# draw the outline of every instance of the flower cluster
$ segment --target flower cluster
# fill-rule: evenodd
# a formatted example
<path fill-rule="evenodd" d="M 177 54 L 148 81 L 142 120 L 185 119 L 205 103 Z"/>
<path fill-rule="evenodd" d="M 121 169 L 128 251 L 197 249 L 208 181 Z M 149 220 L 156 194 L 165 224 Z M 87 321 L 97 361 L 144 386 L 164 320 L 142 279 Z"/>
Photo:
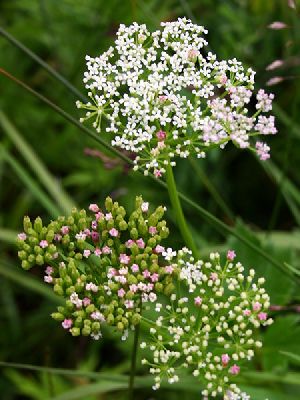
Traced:
<path fill-rule="evenodd" d="M 105 204 L 106 210 L 101 210 L 97 204 L 91 204 L 88 212 L 74 209 L 70 217 L 61 217 L 44 227 L 41 219 L 37 218 L 33 224 L 27 216 L 24 220 L 24 232 L 19 234 L 18 243 L 20 248 L 19 255 L 24 269 L 28 269 L 36 265 L 45 265 L 45 281 L 53 286 L 55 293 L 65 298 L 65 305 L 60 307 L 52 315 L 54 319 L 61 321 L 63 328 L 68 330 L 73 336 L 84 335 L 98 339 L 101 335 L 101 325 L 105 323 L 116 327 L 126 337 L 129 330 L 139 323 L 142 303 L 155 302 L 159 293 L 170 294 L 174 291 L 173 280 L 178 270 L 168 265 L 173 250 L 164 248 L 160 243 L 170 233 L 163 218 L 165 208 L 159 207 L 151 214 L 148 203 L 137 197 L 135 209 L 128 218 L 123 207 L 107 198 Z"/>
<path fill-rule="evenodd" d="M 252 359 L 255 348 L 261 347 L 262 343 L 256 339 L 255 329 L 272 323 L 272 319 L 268 318 L 267 311 L 270 305 L 269 297 L 263 288 L 264 278 L 254 279 L 255 272 L 251 268 L 247 276 L 241 263 L 234 263 L 235 251 L 228 251 L 226 264 L 222 266 L 219 254 L 215 253 L 211 254 L 209 262 L 195 261 L 189 250 L 185 249 L 178 252 L 178 258 L 173 266 L 175 269 L 179 268 L 180 294 L 172 293 L 170 303 L 165 305 L 159 302 L 155 303 L 156 321 L 156 326 L 150 328 L 148 340 L 141 343 L 141 348 L 151 349 L 151 356 L 144 358 L 143 363 L 150 366 L 150 371 L 155 377 L 154 389 L 158 389 L 162 378 L 166 377 L 171 384 L 179 380 L 179 370 L 187 368 L 206 385 L 202 395 L 215 397 L 221 394 L 225 395 L 229 398 L 246 398 L 233 381 L 234 377 L 240 373 L 243 361 Z"/>
<path fill-rule="evenodd" d="M 269 147 L 261 141 L 255 142 L 255 137 L 275 134 L 274 117 L 262 115 L 272 109 L 273 94 L 267 94 L 261 88 L 256 95 L 256 112 L 251 114 L 249 105 L 253 94 L 255 73 L 251 68 L 245 69 L 239 60 L 218 60 L 216 56 L 205 49 L 207 43 L 203 36 L 207 32 L 205 28 L 194 24 L 189 20 L 183 18 L 173 22 L 160 23 L 162 29 L 151 33 L 147 30 L 146 26 L 135 23 L 129 26 L 120 25 L 114 46 L 98 57 L 87 56 L 87 70 L 84 79 L 90 101 L 85 104 L 78 101 L 76 106 L 88 110 L 81 122 L 92 117 L 96 131 L 104 130 L 112 135 L 112 145 L 136 154 L 135 167 L 144 166 L 146 175 L 150 170 L 159 178 L 165 171 L 166 165 L 175 165 L 177 157 L 186 158 L 191 154 L 203 159 L 210 148 L 218 147 L 223 148 L 230 141 L 239 148 L 248 148 L 256 152 L 261 160 L 269 159 Z"/>

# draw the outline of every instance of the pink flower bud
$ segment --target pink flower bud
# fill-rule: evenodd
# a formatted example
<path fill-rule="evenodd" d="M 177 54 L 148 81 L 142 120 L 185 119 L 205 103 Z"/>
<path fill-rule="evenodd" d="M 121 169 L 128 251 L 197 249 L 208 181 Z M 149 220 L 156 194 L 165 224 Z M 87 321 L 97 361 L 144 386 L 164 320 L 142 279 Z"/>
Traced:
<path fill-rule="evenodd" d="M 230 358 L 228 354 L 222 354 L 221 358 L 223 366 L 226 366 L 230 360 Z"/>
<path fill-rule="evenodd" d="M 166 136 L 166 132 L 161 130 L 157 132 L 156 137 L 157 137 L 159 141 L 161 141 L 165 140 Z"/>
<path fill-rule="evenodd" d="M 240 371 L 240 367 L 235 364 L 230 368 L 229 372 L 234 375 L 240 374 L 239 373 Z"/>
<path fill-rule="evenodd" d="M 202 302 L 202 298 L 198 296 L 194 299 L 194 304 L 197 306 L 201 306 Z"/>
<path fill-rule="evenodd" d="M 235 259 L 236 255 L 235 251 L 233 250 L 228 250 L 227 255 L 227 260 L 232 261 Z"/>
<path fill-rule="evenodd" d="M 145 243 L 143 239 L 141 238 L 137 240 L 136 239 L 136 243 L 138 247 L 142 249 L 145 248 Z"/>
<path fill-rule="evenodd" d="M 62 326 L 64 329 L 68 329 L 71 328 L 72 324 L 73 326 L 73 321 L 70 319 L 64 319 L 63 323 L 62 321 Z"/>
<path fill-rule="evenodd" d="M 157 228 L 153 226 L 150 226 L 148 230 L 151 235 L 153 235 L 157 233 Z"/>
<path fill-rule="evenodd" d="M 95 213 L 99 212 L 99 208 L 97 204 L 90 204 L 89 206 L 89 210 Z"/>
<path fill-rule="evenodd" d="M 48 243 L 47 240 L 42 240 L 42 242 L 41 240 L 39 244 L 41 248 L 45 248 L 48 247 Z"/>
<path fill-rule="evenodd" d="M 109 234 L 113 237 L 117 237 L 119 233 L 117 229 L 113 228 L 109 230 Z"/>
<path fill-rule="evenodd" d="M 18 239 L 23 241 L 26 240 L 27 236 L 24 232 L 23 233 L 19 233 L 18 235 Z"/>

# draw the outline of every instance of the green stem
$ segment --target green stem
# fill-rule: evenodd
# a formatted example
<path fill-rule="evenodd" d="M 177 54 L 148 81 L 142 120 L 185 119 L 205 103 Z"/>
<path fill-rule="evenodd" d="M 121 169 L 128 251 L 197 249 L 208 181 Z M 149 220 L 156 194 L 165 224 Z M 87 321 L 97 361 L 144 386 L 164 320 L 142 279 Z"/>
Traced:
<path fill-rule="evenodd" d="M 134 383 L 136 371 L 136 365 L 137 357 L 138 345 L 140 329 L 140 324 L 139 324 L 135 327 L 134 336 L 134 340 L 132 353 L 131 364 L 131 368 L 129 380 L 128 399 L 129 400 L 134 400 Z"/>
<path fill-rule="evenodd" d="M 196 258 L 199 258 L 198 250 L 195 244 L 190 231 L 189 231 L 182 209 L 177 190 L 172 168 L 172 166 L 168 164 L 166 168 L 166 181 L 169 195 L 172 207 L 175 214 L 178 226 L 180 230 L 182 236 L 186 244 Z"/>

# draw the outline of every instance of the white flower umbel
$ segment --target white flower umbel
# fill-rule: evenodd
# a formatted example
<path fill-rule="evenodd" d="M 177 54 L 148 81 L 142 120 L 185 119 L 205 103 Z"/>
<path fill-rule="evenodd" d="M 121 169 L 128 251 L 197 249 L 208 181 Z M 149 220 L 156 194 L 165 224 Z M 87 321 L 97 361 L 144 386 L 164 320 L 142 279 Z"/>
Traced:
<path fill-rule="evenodd" d="M 173 22 L 161 23 L 161 30 L 149 32 L 145 26 L 134 23 L 130 26 L 120 25 L 114 45 L 101 55 L 94 58 L 87 56 L 87 71 L 84 76 L 84 82 L 91 100 L 85 104 L 78 101 L 76 106 L 87 110 L 86 115 L 81 121 L 91 118 L 97 131 L 106 131 L 112 135 L 112 145 L 136 154 L 135 165 L 144 167 L 146 172 L 150 170 L 159 178 L 164 172 L 167 164 L 175 165 L 177 157 L 186 158 L 191 154 L 203 159 L 209 149 L 215 147 L 223 148 L 230 141 L 240 148 L 249 148 L 257 152 L 261 159 L 267 159 L 269 154 L 257 150 L 254 138 L 259 135 L 275 134 L 274 117 L 259 119 L 259 113 L 269 112 L 272 108 L 273 95 L 260 90 L 256 97 L 256 112 L 251 114 L 249 104 L 253 94 L 255 73 L 251 68 L 245 69 L 239 60 L 218 60 L 216 56 L 205 48 L 207 43 L 203 36 L 207 32 L 205 28 L 194 24 L 189 20 L 183 18 Z"/>
<path fill-rule="evenodd" d="M 150 328 L 148 339 L 140 346 L 151 350 L 151 357 L 145 358 L 143 363 L 150 365 L 150 373 L 155 376 L 154 389 L 158 389 L 163 378 L 167 379 L 170 384 L 178 381 L 181 369 L 189 369 L 195 377 L 204 384 L 203 396 L 215 397 L 221 395 L 226 399 L 248 399 L 247 395 L 241 392 L 234 382 L 234 377 L 239 374 L 243 367 L 244 362 L 253 358 L 255 348 L 262 346 L 261 342 L 257 340 L 257 328 L 272 324 L 272 319 L 268 318 L 266 310 L 270 307 L 269 297 L 263 287 L 264 279 L 260 278 L 255 282 L 255 272 L 251 269 L 247 275 L 241 263 L 234 263 L 235 251 L 228 251 L 226 265 L 221 265 L 220 257 L 218 253 L 211 254 L 209 262 L 195 261 L 186 248 L 178 252 L 178 263 L 174 267 L 181 271 L 179 277 L 180 283 L 180 295 L 171 294 L 170 303 L 164 306 L 156 306 L 153 312 L 157 315 L 155 328 Z"/>

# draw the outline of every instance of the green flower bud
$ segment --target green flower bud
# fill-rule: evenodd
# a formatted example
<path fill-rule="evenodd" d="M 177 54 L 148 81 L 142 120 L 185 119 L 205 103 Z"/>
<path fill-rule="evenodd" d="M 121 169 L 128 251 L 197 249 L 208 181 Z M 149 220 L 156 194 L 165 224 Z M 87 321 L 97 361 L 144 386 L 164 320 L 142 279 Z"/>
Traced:
<path fill-rule="evenodd" d="M 29 234 L 30 234 L 29 231 L 29 229 L 32 229 L 32 224 L 29 217 L 27 216 L 25 216 L 23 222 L 24 231 Z"/>
<path fill-rule="evenodd" d="M 133 240 L 137 240 L 139 236 L 138 230 L 135 228 L 134 228 L 130 230 L 130 236 Z"/>
<path fill-rule="evenodd" d="M 65 317 L 62 313 L 58 312 L 55 312 L 51 314 L 51 316 L 54 320 L 58 321 L 62 321 L 66 318 Z"/>
<path fill-rule="evenodd" d="M 90 327 L 85 325 L 82 329 L 81 332 L 83 336 L 89 336 L 91 333 L 91 329 Z"/>
<path fill-rule="evenodd" d="M 42 230 L 43 226 L 42 219 L 39 217 L 37 217 L 34 222 L 34 228 L 36 232 L 40 233 Z"/>
<path fill-rule="evenodd" d="M 62 286 L 61 286 L 57 284 L 55 284 L 53 289 L 54 291 L 57 295 L 62 296 L 64 295 L 64 292 Z"/>
<path fill-rule="evenodd" d="M 118 322 L 117 327 L 117 328 L 119 331 L 123 331 L 124 330 L 124 326 L 122 322 Z"/>
<path fill-rule="evenodd" d="M 23 249 L 22 251 L 18 251 L 18 257 L 22 260 L 27 260 L 27 254 Z"/>
<path fill-rule="evenodd" d="M 28 261 L 30 264 L 34 264 L 35 262 L 35 256 L 32 254 L 31 253 L 28 257 Z"/>
<path fill-rule="evenodd" d="M 159 282 L 156 282 L 155 285 L 155 291 L 159 293 L 161 293 L 163 290 L 163 284 Z"/>
<path fill-rule="evenodd" d="M 128 226 L 126 222 L 127 221 L 122 220 L 119 224 L 118 226 L 121 231 L 123 231 L 127 230 Z"/>
<path fill-rule="evenodd" d="M 32 266 L 27 260 L 23 260 L 21 264 L 22 268 L 25 270 L 29 270 Z"/>
<path fill-rule="evenodd" d="M 106 321 L 108 325 L 113 325 L 114 323 L 114 319 L 115 321 L 113 314 L 112 315 L 111 313 L 107 316 Z"/>
<path fill-rule="evenodd" d="M 74 326 L 80 328 L 82 325 L 82 318 L 81 317 L 77 317 L 74 323 Z"/>
<path fill-rule="evenodd" d="M 89 314 L 93 313 L 95 310 L 95 305 L 93 304 L 91 304 L 86 307 L 86 312 Z"/>
<path fill-rule="evenodd" d="M 72 327 L 70 330 L 70 332 L 72 335 L 73 336 L 79 336 L 80 334 L 80 328 L 76 327 Z"/>
<path fill-rule="evenodd" d="M 53 241 L 54 237 L 55 234 L 53 230 L 49 230 L 47 234 L 46 235 L 46 240 L 49 242 L 47 243 L 51 243 Z"/>
<path fill-rule="evenodd" d="M 92 325 L 92 330 L 93 332 L 97 332 L 99 331 L 101 326 L 99 322 L 93 322 Z"/>
<path fill-rule="evenodd" d="M 44 265 L 45 261 L 44 263 L 44 258 L 43 256 L 39 254 L 40 255 L 37 255 L 35 260 L 37 265 Z"/>
<path fill-rule="evenodd" d="M 111 211 L 113 206 L 113 202 L 111 198 L 109 197 L 107 197 L 105 201 L 105 206 L 107 210 L 108 211 L 110 212 Z"/>
<path fill-rule="evenodd" d="M 164 290 L 164 294 L 167 296 L 168 296 L 174 292 L 175 287 L 173 283 L 169 283 L 165 288 Z"/>
<path fill-rule="evenodd" d="M 138 325 L 140 323 L 141 319 L 141 315 L 136 313 L 132 316 L 131 321 L 133 325 Z"/>

